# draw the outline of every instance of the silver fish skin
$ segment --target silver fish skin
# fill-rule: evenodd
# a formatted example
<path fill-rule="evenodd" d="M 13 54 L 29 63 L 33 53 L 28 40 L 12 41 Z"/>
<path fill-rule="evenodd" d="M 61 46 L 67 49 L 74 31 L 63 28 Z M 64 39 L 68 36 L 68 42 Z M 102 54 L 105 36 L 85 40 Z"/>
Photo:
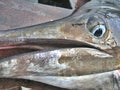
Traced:
<path fill-rule="evenodd" d="M 12 56 L 4 59 L 0 59 L 0 77 L 19 78 L 28 79 L 49 84 L 54 86 L 71 89 L 86 90 L 96 90 L 100 89 L 105 90 L 119 90 L 119 82 L 114 82 L 114 76 L 116 77 L 116 74 L 114 75 L 114 71 L 112 71 L 120 68 L 120 27 L 119 29 L 120 23 L 120 5 L 119 0 L 92 0 L 83 6 L 82 6 L 71 15 L 63 19 L 50 22 L 38 25 L 28 27 L 20 28 L 12 30 L 0 31 L 0 47 L 3 48 L 9 46 L 30 48 L 26 46 L 31 46 L 32 49 L 37 47 L 39 51 Z M 104 85 L 105 81 L 108 83 Z M 116 86 L 111 86 L 114 85 Z"/>

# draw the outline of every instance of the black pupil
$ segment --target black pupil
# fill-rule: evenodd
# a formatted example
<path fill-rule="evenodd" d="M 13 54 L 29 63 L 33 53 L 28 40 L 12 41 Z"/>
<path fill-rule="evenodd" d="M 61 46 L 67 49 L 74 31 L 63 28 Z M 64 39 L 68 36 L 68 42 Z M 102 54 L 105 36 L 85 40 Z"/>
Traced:
<path fill-rule="evenodd" d="M 102 29 L 101 28 L 97 29 L 94 33 L 94 36 L 99 37 L 102 35 Z"/>

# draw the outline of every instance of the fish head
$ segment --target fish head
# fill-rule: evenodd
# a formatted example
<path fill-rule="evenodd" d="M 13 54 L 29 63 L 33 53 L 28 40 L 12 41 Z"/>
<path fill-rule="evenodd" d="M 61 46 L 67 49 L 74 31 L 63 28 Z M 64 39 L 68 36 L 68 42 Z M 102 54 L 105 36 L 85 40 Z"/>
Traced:
<path fill-rule="evenodd" d="M 120 30 L 119 28 L 120 22 L 120 9 L 119 5 L 120 3 L 115 0 L 110 1 L 106 0 L 100 1 L 99 0 L 97 1 L 91 0 L 91 2 L 89 2 L 75 12 L 71 18 L 72 18 L 71 27 L 70 26 L 66 26 L 65 29 L 66 31 L 69 30 L 68 33 L 69 33 L 73 30 L 72 34 L 75 36 L 74 39 L 74 40 L 82 42 L 90 45 L 94 47 L 92 48 L 96 48 L 104 51 L 105 52 L 110 54 L 114 56 L 115 54 L 119 53 L 120 39 L 119 40 L 120 36 L 119 34 Z M 74 30 L 72 29 L 74 26 Z M 70 36 L 72 36 L 71 34 Z M 66 28 L 67 27 L 69 28 Z"/>
<path fill-rule="evenodd" d="M 77 85 L 80 81 L 83 82 L 87 82 L 88 79 L 76 78 L 86 75 L 107 72 L 113 70 L 119 69 L 120 67 L 120 37 L 119 35 L 120 31 L 119 27 L 120 23 L 120 11 L 119 4 L 114 3 L 110 3 L 113 1 L 110 1 L 106 0 L 102 2 L 93 0 L 89 2 L 79 9 L 77 10 L 71 15 L 65 18 L 58 20 L 38 25 L 16 29 L 14 30 L 4 31 L 0 31 L 0 36 L 2 39 L 0 44 L 1 50 L 2 48 L 23 49 L 29 49 L 32 51 L 28 52 L 28 51 L 22 54 L 16 55 L 9 57 L 0 60 L 0 77 L 20 78 L 33 80 L 57 86 L 64 88 L 74 88 L 74 85 Z M 75 80 L 76 82 L 72 82 L 72 80 Z M 64 83 L 68 81 L 71 83 Z M 62 82 L 61 86 L 58 85 Z M 69 84 L 72 83 L 73 87 Z M 116 6 L 112 5 L 115 4 Z"/>

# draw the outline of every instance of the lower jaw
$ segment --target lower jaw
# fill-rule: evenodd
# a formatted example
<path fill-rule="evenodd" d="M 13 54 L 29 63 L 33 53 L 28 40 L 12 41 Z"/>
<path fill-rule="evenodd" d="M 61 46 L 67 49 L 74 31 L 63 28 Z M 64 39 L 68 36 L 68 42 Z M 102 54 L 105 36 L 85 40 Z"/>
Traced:
<path fill-rule="evenodd" d="M 1 54 L 1 58 L 3 58 L 3 56 L 6 51 L 4 58 L 7 57 L 6 59 L 2 59 L 1 60 L 1 72 L 4 74 L 0 76 L 3 77 L 1 76 L 7 77 L 11 77 L 11 76 L 15 77 L 17 76 L 32 75 L 36 74 L 37 75 L 45 75 L 52 76 L 50 75 L 59 76 L 67 76 L 69 77 L 74 75 L 75 76 L 87 75 L 90 74 L 104 72 L 112 70 L 118 69 L 116 66 L 116 60 L 110 55 L 106 53 L 100 51 L 96 49 L 90 48 L 84 48 L 80 47 L 82 48 L 69 48 L 56 50 L 44 51 L 45 52 L 38 51 L 34 49 L 30 49 L 16 48 L 11 48 L 10 52 L 8 49 L 2 50 L 5 52 L 3 53 L 2 51 L 0 52 L 4 54 L 3 55 Z M 13 65 L 13 60 L 14 62 L 14 67 L 17 69 L 15 70 L 9 67 Z M 8 73 L 10 74 L 6 74 L 7 69 L 9 72 L 10 70 L 12 71 Z M 29 63 L 25 62 L 29 59 Z M 24 69 L 20 69 L 22 68 L 20 67 L 25 67 Z M 7 66 L 4 65 L 8 62 Z M 32 62 L 33 66 L 30 66 Z M 43 63 L 43 65 L 41 66 L 40 65 Z M 37 67 L 37 65 L 40 66 L 40 67 Z M 14 57 L 10 57 L 10 55 L 12 56 Z M 47 62 L 45 62 L 46 60 L 47 58 Z M 22 53 L 21 54 L 21 55 L 18 54 Z M 33 52 L 31 53 L 28 52 Z M 75 58 L 75 62 L 74 60 Z M 44 64 L 43 62 L 44 60 Z M 18 68 L 19 66 L 20 68 Z M 23 54 L 24 53 L 26 54 Z"/>

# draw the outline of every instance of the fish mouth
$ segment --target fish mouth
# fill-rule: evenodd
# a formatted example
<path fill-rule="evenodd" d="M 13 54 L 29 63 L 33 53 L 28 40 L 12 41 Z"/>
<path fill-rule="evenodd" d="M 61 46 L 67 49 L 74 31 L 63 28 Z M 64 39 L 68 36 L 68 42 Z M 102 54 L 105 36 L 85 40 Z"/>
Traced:
<path fill-rule="evenodd" d="M 101 49 L 90 44 L 83 42 L 73 40 L 61 39 L 41 39 L 37 38 L 39 39 L 24 39 L 24 41 L 11 41 L 11 42 L 6 40 L 4 41 L 4 45 L 1 45 L 0 48 L 0 59 L 7 58 L 12 56 L 16 56 L 16 55 L 28 53 L 38 51 L 49 51 L 58 49 L 73 48 L 92 48 L 97 49 L 102 51 Z"/>
<path fill-rule="evenodd" d="M 77 67 L 82 71 L 77 70 L 72 72 L 72 70 L 68 71 L 64 71 L 66 72 L 65 76 L 64 74 L 58 75 L 54 74 L 54 68 L 52 68 L 53 70 L 53 72 L 50 72 L 54 75 L 49 74 L 47 71 L 38 73 L 34 72 L 29 72 L 30 73 L 29 75 L 27 70 L 25 72 L 20 69 L 18 70 L 17 74 L 11 70 L 11 73 L 7 75 L 2 75 L 5 77 L 7 76 L 7 78 L 10 77 L 20 79 L 25 79 L 40 82 L 50 85 L 58 87 L 70 89 L 77 88 L 87 88 L 83 86 L 81 86 L 81 83 L 93 82 L 97 82 L 97 83 L 103 79 L 100 78 L 105 77 L 106 78 L 110 77 L 109 71 L 107 74 L 102 73 L 108 71 L 113 70 L 113 67 L 108 69 L 107 67 L 105 70 L 105 71 L 99 67 L 100 64 L 101 66 L 101 60 L 97 62 L 99 62 L 100 62 L 99 64 L 97 63 L 96 66 L 98 65 L 98 66 L 98 71 L 95 70 L 96 68 L 95 66 L 91 65 L 93 67 L 89 67 L 89 65 L 91 63 L 87 63 L 86 66 L 87 67 L 88 65 L 88 68 L 84 69 L 84 67 L 80 69 L 81 68 Z M 89 43 L 72 40 L 58 39 L 25 39 L 24 42 L 12 42 L 6 45 L 0 46 L 0 51 L 4 51 L 9 52 L 9 55 L 5 56 L 8 57 L 12 56 L 16 55 L 16 56 L 20 54 L 26 54 L 31 52 L 42 51 L 50 51 L 58 49 L 75 48 L 84 49 L 83 51 L 87 48 L 89 48 L 85 50 L 90 50 L 95 49 L 96 51 L 96 53 L 100 51 L 101 52 L 105 52 L 99 48 L 94 46 L 90 44 Z M 11 55 L 12 51 L 16 51 L 13 54 L 12 53 Z M 94 60 L 90 61 L 89 62 L 94 62 Z M 103 60 L 102 60 L 102 62 L 107 62 Z M 96 59 L 95 63 L 97 61 Z M 83 63 L 85 64 L 84 61 Z M 90 68 L 92 69 L 87 69 Z M 51 68 L 50 70 L 52 71 Z M 100 74 L 95 74 L 98 73 Z M 102 57 L 104 57 L 103 55 Z M 23 61 L 25 61 L 24 59 Z M 34 69 L 32 70 L 34 71 Z M 27 71 L 27 75 L 26 73 Z M 74 73 L 75 71 L 75 75 Z M 62 64 L 62 61 L 61 62 Z M 43 68 L 44 70 L 44 67 Z M 69 72 L 71 73 L 68 73 Z M 76 73 L 77 72 L 79 73 Z M 47 74 L 49 75 L 46 75 Z M 96 78 L 98 79 L 95 79 Z"/>
<path fill-rule="evenodd" d="M 72 40 L 66 39 L 24 39 L 24 41 L 12 41 L 8 43 L 6 42 L 8 41 L 4 41 L 4 45 L 0 46 L 0 48 L 2 52 L 1 54 L 6 52 L 6 56 L 1 56 L 0 65 L 3 68 L 0 68 L 1 70 L 1 76 L 8 77 L 16 77 L 28 75 L 46 76 L 79 76 L 98 73 L 109 71 L 115 69 L 116 69 L 116 61 L 111 55 L 107 53 L 103 50 L 90 44 L 85 42 Z M 9 62 L 9 64 L 6 68 L 5 63 Z M 8 72 L 10 73 L 6 73 L 6 70 L 9 69 Z M 24 67 L 24 69 L 21 69 L 21 67 Z M 33 66 L 30 65 L 33 64 Z"/>

